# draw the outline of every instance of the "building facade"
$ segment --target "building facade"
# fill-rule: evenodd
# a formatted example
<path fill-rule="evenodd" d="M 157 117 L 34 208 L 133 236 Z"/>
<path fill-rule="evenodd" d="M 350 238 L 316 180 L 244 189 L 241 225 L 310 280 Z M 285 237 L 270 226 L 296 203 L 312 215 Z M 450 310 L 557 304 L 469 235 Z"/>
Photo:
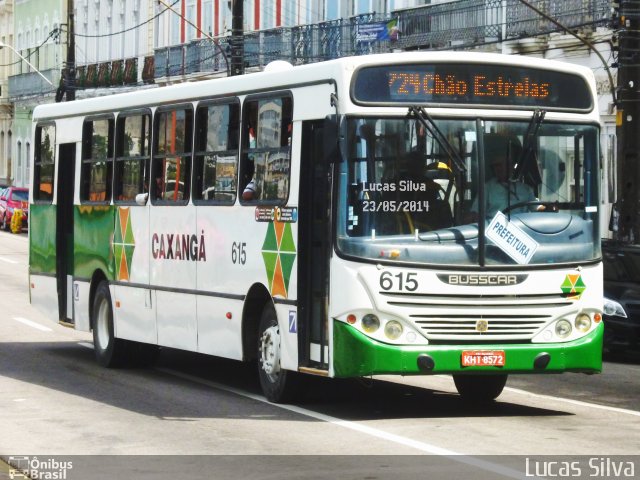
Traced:
<path fill-rule="evenodd" d="M 8 45 L 0 48 L 0 186 L 6 185 L 10 185 L 12 181 L 11 168 L 12 170 L 12 148 L 11 148 L 13 132 L 13 105 L 9 98 L 8 79 L 15 58 L 14 54 L 8 46 L 14 45 L 13 36 L 13 0 L 0 0 L 0 45 Z"/>
<path fill-rule="evenodd" d="M 63 35 L 63 19 L 66 19 L 66 2 L 45 0 L 15 0 L 13 14 L 14 48 L 17 53 L 12 64 L 8 83 L 9 97 L 13 104 L 13 126 L 11 144 L 11 172 L 12 184 L 26 187 L 29 183 L 29 159 L 32 153 L 31 126 L 32 111 L 37 104 L 53 102 L 60 77 L 61 68 L 65 58 L 61 39 Z"/>
<path fill-rule="evenodd" d="M 600 94 L 599 109 L 603 119 L 602 142 L 603 228 L 608 222 L 609 207 L 615 193 L 615 114 L 609 77 L 601 60 L 586 46 L 516 0 L 244 0 L 243 14 L 244 36 L 244 66 L 246 71 L 259 70 L 273 60 L 284 60 L 297 64 L 323 61 L 342 56 L 406 50 L 472 49 L 549 58 L 589 66 L 595 73 Z M 153 88 L 166 84 L 228 75 L 233 0 L 73 0 L 76 72 L 73 84 L 77 98 L 108 94 L 132 88 Z M 0 50 L 0 165 L 0 178 L 21 185 L 28 183 L 27 159 L 31 153 L 30 136 L 31 111 L 36 104 L 53 101 L 67 54 L 67 0 L 0 0 L 0 39 L 27 57 L 54 86 L 49 85 L 31 68 L 6 49 Z M 610 0 L 532 0 L 533 4 L 591 42 L 609 63 L 615 62 L 614 33 L 609 24 Z M 382 34 L 371 36 L 372 28 Z"/>

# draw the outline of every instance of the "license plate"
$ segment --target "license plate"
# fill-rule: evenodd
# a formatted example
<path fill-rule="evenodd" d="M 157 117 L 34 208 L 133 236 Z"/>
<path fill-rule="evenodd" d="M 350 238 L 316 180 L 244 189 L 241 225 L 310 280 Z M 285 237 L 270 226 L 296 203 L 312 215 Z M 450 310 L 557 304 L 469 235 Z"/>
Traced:
<path fill-rule="evenodd" d="M 463 367 L 480 366 L 505 366 L 505 351 L 475 350 L 472 351 L 462 351 L 461 362 Z"/>

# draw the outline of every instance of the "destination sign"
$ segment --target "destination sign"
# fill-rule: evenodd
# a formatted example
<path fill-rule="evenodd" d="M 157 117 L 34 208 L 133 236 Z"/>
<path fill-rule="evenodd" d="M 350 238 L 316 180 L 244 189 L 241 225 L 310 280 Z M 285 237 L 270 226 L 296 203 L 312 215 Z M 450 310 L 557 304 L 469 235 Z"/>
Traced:
<path fill-rule="evenodd" d="M 587 83 L 583 77 L 573 74 L 549 70 L 534 69 L 509 65 L 481 64 L 425 64 L 421 65 L 396 65 L 365 67 L 357 71 L 352 87 L 352 95 L 354 102 L 364 104 L 431 104 L 461 107 L 466 104 L 473 105 L 518 108 L 543 108 L 586 111 L 593 107 L 591 94 Z"/>

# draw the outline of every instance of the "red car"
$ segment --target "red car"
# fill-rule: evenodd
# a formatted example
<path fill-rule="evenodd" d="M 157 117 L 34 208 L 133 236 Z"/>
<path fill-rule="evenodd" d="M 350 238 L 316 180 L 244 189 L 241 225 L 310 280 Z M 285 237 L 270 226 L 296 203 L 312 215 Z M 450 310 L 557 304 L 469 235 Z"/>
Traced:
<path fill-rule="evenodd" d="M 12 215 L 16 209 L 22 209 L 23 213 L 22 224 L 23 229 L 28 227 L 28 203 L 29 191 L 27 188 L 15 187 L 9 187 L 4 189 L 0 195 L 0 222 L 3 229 L 7 230 L 10 228 Z"/>

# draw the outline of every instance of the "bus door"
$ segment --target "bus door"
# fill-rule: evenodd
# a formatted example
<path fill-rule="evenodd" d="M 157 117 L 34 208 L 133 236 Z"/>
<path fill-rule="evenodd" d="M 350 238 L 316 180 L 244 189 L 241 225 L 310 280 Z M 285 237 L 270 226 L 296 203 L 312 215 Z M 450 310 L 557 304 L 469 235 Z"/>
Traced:
<path fill-rule="evenodd" d="M 73 323 L 72 281 L 74 254 L 74 240 L 73 236 L 74 226 L 74 189 L 76 154 L 76 143 L 67 143 L 59 145 L 58 157 L 59 161 L 58 172 L 56 210 L 56 273 L 59 317 L 61 321 Z"/>
<path fill-rule="evenodd" d="M 298 271 L 299 299 L 299 349 L 300 365 L 328 371 L 328 324 L 329 262 L 331 251 L 331 165 L 323 159 L 324 121 L 305 121 L 303 125 L 302 152 L 300 177 L 299 218 L 298 244 L 299 248 Z"/>

